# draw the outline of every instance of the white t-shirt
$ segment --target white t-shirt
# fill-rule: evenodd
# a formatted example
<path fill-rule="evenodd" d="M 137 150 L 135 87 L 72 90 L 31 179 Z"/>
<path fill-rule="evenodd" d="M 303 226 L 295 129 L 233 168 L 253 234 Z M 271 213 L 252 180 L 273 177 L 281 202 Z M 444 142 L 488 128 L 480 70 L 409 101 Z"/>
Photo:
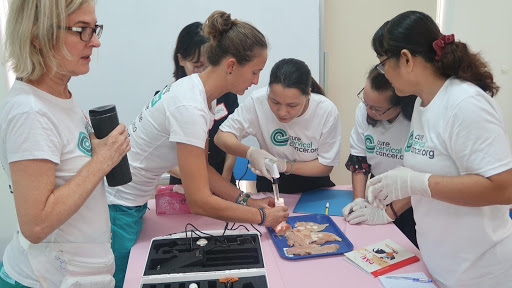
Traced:
<path fill-rule="evenodd" d="M 179 165 L 176 148 L 176 142 L 193 145 L 204 149 L 209 130 L 214 120 L 214 111 L 208 107 L 216 108 L 215 101 L 208 103 L 203 85 L 197 73 L 179 80 L 164 88 L 147 104 L 129 127 L 131 149 L 128 153 L 128 158 L 132 175 L 132 181 L 126 185 L 115 187 L 107 187 L 107 195 L 108 203 L 127 206 L 137 206 L 146 203 L 153 195 L 158 181 L 162 174 Z"/>
<path fill-rule="evenodd" d="M 401 112 L 392 124 L 387 121 L 378 121 L 375 128 L 367 123 L 367 115 L 366 106 L 360 102 L 356 110 L 355 124 L 350 137 L 350 154 L 357 156 L 362 156 L 367 157 L 367 161 L 371 166 L 371 172 L 375 175 L 380 175 L 399 166 L 403 166 L 403 149 L 408 137 L 410 128 L 410 123 Z"/>
<path fill-rule="evenodd" d="M 512 156 L 501 113 L 494 100 L 475 85 L 451 77 L 445 83 L 430 104 L 426 107 L 420 107 L 421 99 L 417 99 L 412 119 L 410 136 L 405 149 L 404 165 L 418 172 L 427 172 L 436 175 L 453 176 L 469 174 L 476 174 L 486 177 L 494 175 L 512 168 Z M 455 205 L 429 198 L 413 196 L 412 201 L 416 223 L 418 243 L 424 260 L 429 270 L 442 287 L 502 287 L 512 284 L 512 274 L 510 270 L 512 263 L 512 222 L 508 214 L 509 205 L 499 205 L 480 207 L 468 207 Z M 490 194 L 494 191 L 482 191 Z"/>
<path fill-rule="evenodd" d="M 0 109 L 0 157 L 1 163 L 7 175 L 10 187 L 12 187 L 11 172 L 8 164 L 17 161 L 35 159 L 47 159 L 57 164 L 55 168 L 55 188 L 60 187 L 71 179 L 91 158 L 91 146 L 88 134 L 91 130 L 89 122 L 82 110 L 77 105 L 73 98 L 65 100 L 51 95 L 21 81 L 16 81 L 10 90 Z M 81 208 L 67 221 L 59 227 L 41 242 L 60 243 L 110 243 L 110 221 L 103 181 L 93 192 Z M 37 286 L 38 283 L 29 263 L 24 249 L 16 236 L 7 246 L 3 259 L 6 271 L 15 280 L 29 286 Z M 26 181 L 32 181 L 27 177 Z"/>
<path fill-rule="evenodd" d="M 272 112 L 267 101 L 267 88 L 263 88 L 256 91 L 244 101 L 226 121 L 221 125 L 220 130 L 232 133 L 240 140 L 249 136 L 254 136 L 258 141 L 260 148 L 281 159 L 303 162 L 318 159 L 321 164 L 328 166 L 334 166 L 339 164 L 340 158 L 341 134 L 341 124 L 338 112 L 334 104 L 327 98 L 318 94 L 311 93 L 309 106 L 303 115 L 294 119 L 288 123 L 281 123 Z"/>

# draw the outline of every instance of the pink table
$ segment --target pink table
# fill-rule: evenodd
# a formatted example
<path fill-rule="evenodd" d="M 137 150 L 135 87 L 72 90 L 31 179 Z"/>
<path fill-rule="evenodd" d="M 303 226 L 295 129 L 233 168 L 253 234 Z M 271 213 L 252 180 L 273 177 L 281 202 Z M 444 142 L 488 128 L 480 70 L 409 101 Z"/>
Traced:
<path fill-rule="evenodd" d="M 273 288 L 290 287 L 381 287 L 379 280 L 356 268 L 344 260 L 344 256 L 340 255 L 292 260 L 283 259 L 279 255 L 267 230 L 262 227 L 257 228 L 262 232 L 261 243 L 269 285 Z M 144 223 L 139 239 L 131 250 L 124 287 L 140 287 L 140 280 L 142 276 L 151 239 L 155 237 L 183 231 L 186 223 L 191 223 L 201 230 L 220 230 L 224 229 L 225 222 L 201 216 L 191 214 L 181 215 L 170 215 L 156 216 L 155 201 L 151 199 L 148 204 L 149 209 L 143 219 Z M 371 226 L 363 225 L 349 225 L 343 217 L 331 216 L 334 221 L 353 244 L 356 249 L 388 238 L 417 255 L 421 259 L 420 251 L 392 224 Z M 390 274 L 422 272 L 431 278 L 423 260 L 394 271 Z M 294 208 L 301 194 L 281 194 L 291 212 Z M 350 190 L 352 186 L 345 185 L 334 187 L 340 189 Z M 252 231 L 251 225 L 246 225 Z M 297 215 L 292 212 L 290 216 Z"/>

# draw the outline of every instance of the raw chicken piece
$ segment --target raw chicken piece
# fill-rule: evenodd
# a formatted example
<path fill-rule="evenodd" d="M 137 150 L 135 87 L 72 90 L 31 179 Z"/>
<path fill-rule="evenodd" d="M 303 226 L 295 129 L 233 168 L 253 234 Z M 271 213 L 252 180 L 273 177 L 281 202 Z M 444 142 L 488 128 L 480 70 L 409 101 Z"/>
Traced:
<path fill-rule="evenodd" d="M 295 225 L 296 228 L 301 229 L 306 229 L 313 232 L 313 231 L 316 232 L 324 230 L 329 224 L 320 224 L 312 222 L 296 222 Z"/>
<path fill-rule="evenodd" d="M 307 230 L 303 230 L 293 229 L 292 230 L 286 233 L 285 236 L 288 240 L 287 243 L 290 247 L 293 246 L 305 246 L 311 243 L 312 239 L 310 234 L 311 232 Z"/>
<path fill-rule="evenodd" d="M 286 234 L 288 232 L 292 230 L 292 229 L 291 225 L 285 222 L 283 222 L 279 224 L 273 229 L 275 230 L 277 235 L 281 236 Z"/>
<path fill-rule="evenodd" d="M 342 239 L 335 235 L 335 234 L 327 232 L 311 232 L 311 236 L 313 240 L 312 244 L 313 243 L 318 244 L 324 244 L 325 242 L 332 241 L 342 241 Z"/>
<path fill-rule="evenodd" d="M 339 245 L 335 244 L 331 244 L 322 246 L 314 244 L 308 244 L 310 245 L 302 246 L 298 246 L 286 249 L 286 253 L 289 255 L 298 255 L 302 256 L 306 255 L 317 254 L 329 253 L 337 251 L 339 247 Z"/>
<path fill-rule="evenodd" d="M 295 228 L 291 231 L 286 233 L 285 236 L 288 239 L 287 244 L 290 246 L 304 246 L 312 243 L 317 244 L 323 244 L 329 241 L 342 241 L 342 239 L 332 233 L 326 232 L 314 232 L 304 229 Z"/>

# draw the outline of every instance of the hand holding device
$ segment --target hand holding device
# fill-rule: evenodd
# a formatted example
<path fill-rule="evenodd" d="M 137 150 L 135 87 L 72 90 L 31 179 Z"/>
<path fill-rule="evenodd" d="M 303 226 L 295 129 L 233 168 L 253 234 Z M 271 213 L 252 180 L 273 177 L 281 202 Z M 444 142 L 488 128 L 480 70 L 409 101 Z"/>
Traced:
<path fill-rule="evenodd" d="M 279 224 L 286 221 L 286 220 L 289 215 L 288 208 L 285 206 L 276 206 L 276 207 L 269 209 L 265 209 L 266 213 L 266 221 L 262 224 L 268 227 L 275 227 Z"/>
<path fill-rule="evenodd" d="M 265 159 L 264 162 L 266 170 L 267 170 L 272 178 L 272 180 L 277 179 L 280 177 L 278 166 L 278 162 L 276 160 L 270 159 Z"/>
<path fill-rule="evenodd" d="M 269 153 L 265 151 L 251 146 L 247 152 L 246 158 L 252 163 L 248 165 L 251 169 L 256 175 L 265 177 L 270 180 L 272 180 L 272 177 L 269 172 L 266 168 L 264 163 L 265 159 L 270 159 L 275 161 L 279 160 Z"/>

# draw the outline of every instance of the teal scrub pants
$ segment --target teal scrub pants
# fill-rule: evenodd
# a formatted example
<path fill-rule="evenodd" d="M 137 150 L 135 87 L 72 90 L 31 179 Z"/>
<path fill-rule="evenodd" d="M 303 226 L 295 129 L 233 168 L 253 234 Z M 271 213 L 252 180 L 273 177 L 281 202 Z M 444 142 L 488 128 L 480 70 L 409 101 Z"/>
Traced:
<path fill-rule="evenodd" d="M 0 262 L 0 288 L 30 288 L 27 286 L 25 286 L 14 280 L 10 277 L 4 269 L 3 264 L 3 262 Z"/>
<path fill-rule="evenodd" d="M 111 241 L 111 246 L 115 259 L 115 271 L 113 276 L 115 280 L 115 287 L 119 288 L 123 287 L 130 251 L 132 247 L 138 239 L 143 222 L 142 218 L 147 209 L 147 203 L 143 205 L 131 207 L 132 206 L 113 205 L 109 205 L 112 238 Z"/>

